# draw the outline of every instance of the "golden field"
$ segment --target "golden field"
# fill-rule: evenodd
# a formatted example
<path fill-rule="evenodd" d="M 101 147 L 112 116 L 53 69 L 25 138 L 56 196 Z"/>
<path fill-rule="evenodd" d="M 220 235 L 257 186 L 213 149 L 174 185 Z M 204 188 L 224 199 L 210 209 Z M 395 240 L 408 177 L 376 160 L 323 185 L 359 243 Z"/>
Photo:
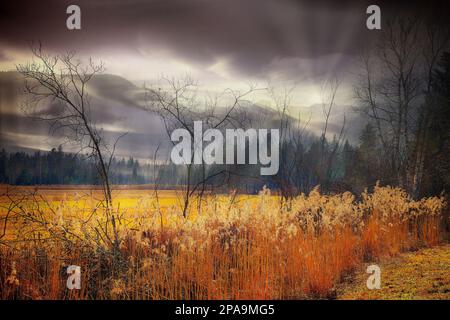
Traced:
<path fill-rule="evenodd" d="M 120 244 L 116 250 L 111 245 L 112 234 L 110 219 L 101 202 L 101 191 L 88 186 L 35 188 L 3 186 L 0 192 L 0 237 L 0 299 L 278 299 L 333 298 L 335 287 L 344 276 L 365 262 L 373 262 L 407 251 L 438 244 L 442 238 L 443 214 L 447 204 L 442 196 L 413 201 L 402 189 L 376 186 L 373 193 L 364 193 L 357 198 L 353 194 L 322 195 L 317 188 L 307 195 L 301 195 L 285 202 L 265 188 L 257 195 L 208 195 L 192 201 L 187 219 L 182 216 L 180 191 L 161 190 L 156 192 L 147 188 L 122 187 L 114 191 L 112 215 L 115 215 Z M 81 290 L 67 290 L 66 285 L 68 264 L 81 266 Z"/>

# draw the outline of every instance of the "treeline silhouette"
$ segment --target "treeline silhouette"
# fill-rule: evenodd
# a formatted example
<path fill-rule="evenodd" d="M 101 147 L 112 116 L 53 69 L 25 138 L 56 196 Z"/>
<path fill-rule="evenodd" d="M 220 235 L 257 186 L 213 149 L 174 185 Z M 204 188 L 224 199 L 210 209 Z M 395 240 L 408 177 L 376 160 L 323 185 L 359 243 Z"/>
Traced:
<path fill-rule="evenodd" d="M 304 145 L 295 147 L 297 153 L 302 150 L 297 158 L 297 170 L 291 175 L 297 186 L 297 192 L 307 193 L 319 184 L 325 193 L 334 193 L 348 191 L 358 194 L 366 188 L 372 188 L 379 180 L 382 184 L 398 185 L 394 176 L 386 176 L 386 167 L 376 130 L 371 123 L 367 123 L 359 137 L 359 142 L 355 145 L 346 140 L 331 158 L 330 154 L 336 149 L 336 137 L 330 140 L 319 137 L 311 137 Z M 100 184 L 94 161 L 83 155 L 66 152 L 60 146 L 48 152 L 38 151 L 33 153 L 21 152 L 8 152 L 3 148 L 0 153 L 0 183 L 15 185 L 88 184 Z M 113 158 L 111 162 L 110 179 L 112 184 L 156 184 L 161 188 L 169 188 L 182 184 L 184 172 L 182 167 L 170 163 L 154 164 L 148 163 L 142 164 L 132 157 L 126 159 Z M 209 180 L 205 184 L 208 190 L 222 191 L 233 190 L 250 193 L 256 193 L 265 185 L 272 189 L 281 190 L 279 175 L 271 176 L 259 176 L 259 165 L 243 165 L 237 166 L 215 165 L 209 166 L 209 170 L 231 172 L 227 175 L 221 175 Z M 438 194 L 449 187 L 450 173 L 448 166 L 450 155 L 440 153 L 439 161 L 428 167 L 428 182 L 430 186 L 427 195 Z M 331 160 L 328 170 L 332 173 L 324 190 L 320 162 L 324 157 Z M 193 180 L 201 181 L 202 167 L 194 167 Z M 289 149 L 289 143 L 285 141 L 281 149 Z M 447 132 L 448 128 L 440 127 L 442 131 Z M 281 156 L 281 161 L 289 160 Z M 443 104 L 443 108 L 449 107 Z"/>
<path fill-rule="evenodd" d="M 33 153 L 21 152 L 8 152 L 3 148 L 0 153 L 0 182 L 13 185 L 94 184 L 100 184 L 94 161 L 83 155 L 66 152 L 60 146 L 47 152 L 37 151 Z M 379 149 L 375 130 L 371 124 L 367 124 L 360 136 L 358 145 L 353 145 L 346 141 L 333 158 L 330 170 L 334 172 L 328 191 L 337 192 L 347 191 L 360 192 L 366 187 L 373 186 L 380 177 L 381 168 L 383 164 L 377 155 Z M 182 184 L 184 171 L 180 167 L 170 163 L 160 164 L 140 164 L 138 160 L 131 157 L 123 159 L 113 158 L 111 163 L 110 178 L 112 184 L 144 184 L 157 183 L 162 187 Z M 210 166 L 211 170 L 221 170 L 233 173 L 227 176 L 222 176 L 209 180 L 206 184 L 209 188 L 222 189 L 235 189 L 246 192 L 253 193 L 257 192 L 265 185 L 273 189 L 280 188 L 277 176 L 259 176 L 259 165 L 245 165 L 237 166 Z M 301 147 L 302 153 L 296 178 L 299 182 L 299 191 L 308 192 L 321 182 L 318 172 L 320 160 L 334 149 L 336 143 L 335 139 L 328 141 L 322 137 L 313 137 L 308 143 Z M 201 181 L 201 168 L 194 168 L 193 179 Z"/>
<path fill-rule="evenodd" d="M 64 152 L 62 147 L 60 146 L 48 152 L 37 151 L 31 154 L 24 152 L 8 152 L 3 148 L 0 153 L 0 183 L 16 185 L 39 185 L 62 184 L 99 184 L 98 175 L 93 161 L 82 155 Z M 145 182 L 145 178 L 138 174 L 142 169 L 138 161 L 131 157 L 127 159 L 112 159 L 111 167 L 114 172 L 111 176 L 112 182 L 116 184 L 139 184 Z"/>

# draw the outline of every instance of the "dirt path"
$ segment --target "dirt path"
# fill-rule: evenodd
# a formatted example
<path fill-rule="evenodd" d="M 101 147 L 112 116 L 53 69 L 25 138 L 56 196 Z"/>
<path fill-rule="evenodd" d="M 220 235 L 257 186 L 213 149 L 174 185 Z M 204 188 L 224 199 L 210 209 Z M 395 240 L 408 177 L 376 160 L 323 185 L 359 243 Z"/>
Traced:
<path fill-rule="evenodd" d="M 450 244 L 446 244 L 435 247 L 424 249 L 414 252 L 402 254 L 398 257 L 384 261 L 382 261 L 378 264 L 381 269 L 381 288 L 377 290 L 371 290 L 367 289 L 366 284 L 367 279 L 370 275 L 365 272 L 367 264 L 353 275 L 350 280 L 344 281 L 344 284 L 337 289 L 337 299 L 450 299 Z"/>

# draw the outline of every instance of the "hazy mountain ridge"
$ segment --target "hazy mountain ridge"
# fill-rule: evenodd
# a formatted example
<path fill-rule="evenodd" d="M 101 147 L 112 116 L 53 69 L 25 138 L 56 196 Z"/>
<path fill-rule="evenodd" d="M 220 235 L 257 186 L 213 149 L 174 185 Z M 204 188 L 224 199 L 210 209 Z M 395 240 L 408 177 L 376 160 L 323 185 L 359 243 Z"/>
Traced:
<path fill-rule="evenodd" d="M 92 100 L 91 105 L 92 115 L 99 128 L 102 128 L 107 138 L 111 138 L 125 132 L 129 132 L 121 141 L 117 151 L 118 156 L 132 156 L 143 159 L 151 159 L 156 146 L 161 143 L 168 144 L 168 138 L 161 120 L 156 114 L 151 113 L 144 109 L 144 88 L 137 85 L 121 76 L 109 74 L 101 74 L 93 77 L 88 86 L 88 93 Z M 49 133 L 46 123 L 33 121 L 25 116 L 20 108 L 24 79 L 18 72 L 11 72 L 0 72 L 0 112 L 2 116 L 0 122 L 0 140 L 1 146 L 10 149 L 34 150 L 32 149 L 50 150 L 58 139 L 55 137 L 41 138 Z M 339 134 L 344 116 L 346 113 L 346 132 L 349 139 L 354 141 L 359 132 L 359 121 L 355 122 L 357 115 L 350 112 L 351 106 L 337 106 L 333 107 L 329 125 L 329 138 L 334 134 Z M 278 124 L 279 116 L 278 111 L 266 106 L 251 103 L 244 108 L 241 108 L 242 115 L 248 118 L 252 126 L 259 127 L 275 128 Z M 322 132 L 324 124 L 322 107 L 319 103 L 308 107 L 290 107 L 290 117 L 297 118 L 301 114 L 301 127 L 307 125 L 306 130 L 311 133 L 318 135 Z M 46 113 L 55 106 L 49 105 Z"/>

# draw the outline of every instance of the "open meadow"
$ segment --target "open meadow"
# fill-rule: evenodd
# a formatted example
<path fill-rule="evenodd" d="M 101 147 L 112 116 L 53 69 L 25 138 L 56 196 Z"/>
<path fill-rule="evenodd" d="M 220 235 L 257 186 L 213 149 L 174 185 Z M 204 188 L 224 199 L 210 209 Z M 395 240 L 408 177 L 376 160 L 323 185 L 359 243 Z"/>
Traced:
<path fill-rule="evenodd" d="M 107 213 L 101 202 L 101 191 L 87 187 L 49 187 L 43 188 L 3 186 L 1 195 L 0 284 L 0 299 L 278 299 L 333 298 L 335 287 L 343 277 L 365 262 L 369 263 L 407 251 L 438 244 L 443 237 L 442 226 L 445 203 L 444 198 L 436 197 L 413 201 L 402 189 L 376 186 L 373 193 L 364 193 L 358 198 L 351 194 L 322 195 L 317 188 L 308 195 L 301 195 L 285 202 L 265 188 L 257 195 L 209 195 L 191 202 L 188 216 L 184 219 L 180 207 L 181 196 L 178 191 L 161 190 L 156 192 L 150 188 L 120 188 L 113 192 L 114 205 L 111 213 Z M 81 290 L 68 290 L 66 287 L 68 265 L 81 266 Z M 110 216 L 114 216 L 118 234 L 118 247 L 114 246 Z"/>

